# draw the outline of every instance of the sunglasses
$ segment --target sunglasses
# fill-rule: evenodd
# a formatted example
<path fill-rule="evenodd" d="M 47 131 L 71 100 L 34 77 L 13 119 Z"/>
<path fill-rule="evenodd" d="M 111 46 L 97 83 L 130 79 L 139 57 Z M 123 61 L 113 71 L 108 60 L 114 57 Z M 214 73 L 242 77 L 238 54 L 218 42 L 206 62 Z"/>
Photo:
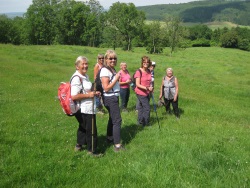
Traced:
<path fill-rule="evenodd" d="M 107 58 L 110 60 L 117 60 L 117 58 Z"/>
<path fill-rule="evenodd" d="M 103 58 L 97 58 L 101 60 L 101 59 L 105 59 Z"/>

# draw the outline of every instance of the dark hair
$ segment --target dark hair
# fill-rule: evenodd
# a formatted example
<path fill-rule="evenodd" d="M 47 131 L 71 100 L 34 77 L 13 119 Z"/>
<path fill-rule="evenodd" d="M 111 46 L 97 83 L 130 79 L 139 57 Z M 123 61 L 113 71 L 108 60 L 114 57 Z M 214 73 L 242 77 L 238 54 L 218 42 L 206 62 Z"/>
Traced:
<path fill-rule="evenodd" d="M 147 61 L 148 63 L 149 61 L 149 66 L 147 67 L 150 67 L 152 63 L 149 57 L 147 56 L 143 56 L 141 59 L 141 69 L 143 66 L 143 62 Z"/>

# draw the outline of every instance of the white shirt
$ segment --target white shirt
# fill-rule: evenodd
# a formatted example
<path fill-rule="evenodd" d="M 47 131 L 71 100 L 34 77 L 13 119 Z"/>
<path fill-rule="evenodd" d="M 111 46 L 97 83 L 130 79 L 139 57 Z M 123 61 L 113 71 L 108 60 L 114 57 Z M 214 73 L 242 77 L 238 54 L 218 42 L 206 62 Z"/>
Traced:
<path fill-rule="evenodd" d="M 76 95 L 80 93 L 86 94 L 90 92 L 91 92 L 92 83 L 90 81 L 88 75 L 83 76 L 77 71 L 72 75 L 71 79 L 74 75 L 75 77 L 72 79 L 71 84 L 71 94 L 72 96 Z M 96 98 L 86 98 L 88 99 L 83 99 L 80 101 L 78 101 L 78 105 L 79 105 L 81 109 L 81 113 L 90 114 L 96 114 L 96 105 L 95 100 L 94 103 L 94 112 L 93 109 L 93 101 Z M 82 80 L 82 83 L 79 78 L 79 76 Z M 75 76 L 76 74 L 77 76 Z"/>
<path fill-rule="evenodd" d="M 111 89 L 107 92 L 104 91 L 103 94 L 105 96 L 119 96 L 120 89 L 120 85 L 118 81 L 117 80 L 113 88 Z M 101 80 L 103 76 L 104 77 L 109 77 L 109 80 L 111 80 L 110 83 L 112 83 L 114 81 L 116 73 L 113 75 L 112 72 L 109 72 L 111 71 L 106 68 L 104 66 L 101 70 L 100 75 Z M 113 76 L 113 78 L 111 77 Z M 112 78 L 112 81 L 111 79 Z"/>

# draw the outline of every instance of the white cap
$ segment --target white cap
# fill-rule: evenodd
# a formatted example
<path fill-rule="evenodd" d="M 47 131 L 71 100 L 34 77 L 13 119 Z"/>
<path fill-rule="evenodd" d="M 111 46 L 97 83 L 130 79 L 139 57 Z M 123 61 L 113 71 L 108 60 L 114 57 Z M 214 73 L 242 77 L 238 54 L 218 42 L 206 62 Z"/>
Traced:
<path fill-rule="evenodd" d="M 156 65 L 156 62 L 152 61 L 152 65 Z"/>

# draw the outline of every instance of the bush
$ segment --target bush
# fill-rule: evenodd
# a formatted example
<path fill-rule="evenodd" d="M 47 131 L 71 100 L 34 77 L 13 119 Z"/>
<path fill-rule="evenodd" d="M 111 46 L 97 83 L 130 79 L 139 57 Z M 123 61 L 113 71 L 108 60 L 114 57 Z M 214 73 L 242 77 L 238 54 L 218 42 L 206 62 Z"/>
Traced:
<path fill-rule="evenodd" d="M 250 51 L 250 43 L 248 39 L 241 39 L 240 41 L 239 39 L 238 45 L 239 49 L 243 50 Z"/>
<path fill-rule="evenodd" d="M 221 40 L 221 47 L 230 48 L 237 48 L 238 46 L 238 39 L 239 41 L 237 33 L 234 31 L 229 31 L 222 35 Z"/>
<path fill-rule="evenodd" d="M 194 40 L 192 44 L 192 47 L 210 47 L 211 45 L 210 46 L 210 41 L 206 39 L 197 39 L 199 40 Z"/>

